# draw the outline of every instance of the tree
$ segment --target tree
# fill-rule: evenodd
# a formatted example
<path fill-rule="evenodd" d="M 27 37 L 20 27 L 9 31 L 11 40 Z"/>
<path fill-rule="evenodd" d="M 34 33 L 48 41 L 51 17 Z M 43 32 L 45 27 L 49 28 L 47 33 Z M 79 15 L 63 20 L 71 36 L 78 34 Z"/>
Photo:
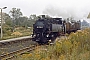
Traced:
<path fill-rule="evenodd" d="M 19 8 L 15 9 L 17 8 L 12 8 L 12 10 L 10 10 L 10 13 L 12 17 L 13 18 L 15 19 L 13 20 L 17 19 L 22 16 L 22 13 Z"/>
<path fill-rule="evenodd" d="M 3 14 L 3 19 L 5 22 L 5 24 L 11 27 L 12 25 L 12 21 L 10 16 L 8 15 L 10 14 L 4 13 Z"/>
<path fill-rule="evenodd" d="M 14 31 L 14 27 L 19 24 L 17 23 L 19 22 L 18 19 L 20 17 L 23 15 L 19 8 L 12 8 L 12 10 L 10 10 L 10 14 L 12 18 L 13 22 L 12 20 L 13 24 L 13 33 Z"/>
<path fill-rule="evenodd" d="M 24 17 L 19 17 L 18 19 L 19 23 L 18 21 L 18 26 L 22 26 L 27 27 L 27 25 L 28 21 L 27 23 L 28 17 L 22 16 Z"/>
<path fill-rule="evenodd" d="M 33 15 L 30 15 L 29 20 L 37 20 L 37 16 L 35 14 L 31 14 Z"/>
<path fill-rule="evenodd" d="M 34 14 L 30 15 L 30 16 L 27 23 L 29 27 L 30 26 L 33 26 L 34 22 L 39 18 Z"/>
<path fill-rule="evenodd" d="M 17 8 L 12 8 L 12 10 L 10 10 L 10 13 L 13 20 L 13 22 L 16 26 L 16 23 L 18 23 L 18 18 L 22 16 L 22 13 L 19 8 L 15 9 Z"/>
<path fill-rule="evenodd" d="M 87 18 L 90 18 L 90 13 L 89 13 Z"/>

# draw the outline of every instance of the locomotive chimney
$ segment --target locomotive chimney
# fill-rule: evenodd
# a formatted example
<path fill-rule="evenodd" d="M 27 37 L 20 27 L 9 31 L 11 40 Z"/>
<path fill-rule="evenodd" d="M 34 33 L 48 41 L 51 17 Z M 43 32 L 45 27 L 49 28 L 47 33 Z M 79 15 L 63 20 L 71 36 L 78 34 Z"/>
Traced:
<path fill-rule="evenodd" d="M 41 15 L 40 14 L 39 19 L 45 19 L 45 15 Z"/>
<path fill-rule="evenodd" d="M 45 18 L 45 15 L 42 15 L 42 18 Z"/>

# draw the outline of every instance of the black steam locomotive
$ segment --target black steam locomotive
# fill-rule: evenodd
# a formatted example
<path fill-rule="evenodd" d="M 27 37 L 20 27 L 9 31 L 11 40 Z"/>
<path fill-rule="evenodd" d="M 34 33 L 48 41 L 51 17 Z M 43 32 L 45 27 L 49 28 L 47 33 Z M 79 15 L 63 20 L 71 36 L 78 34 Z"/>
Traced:
<path fill-rule="evenodd" d="M 74 32 L 80 29 L 80 24 L 81 26 L 80 21 L 76 22 L 72 21 L 67 21 L 66 19 L 66 21 L 61 18 L 46 18 L 45 15 L 42 15 L 42 18 L 39 18 L 35 23 L 34 25 L 33 23 L 33 35 L 32 33 L 33 40 L 39 43 L 48 43 L 50 41 L 54 41 L 54 40 L 56 37 L 66 33 Z"/>

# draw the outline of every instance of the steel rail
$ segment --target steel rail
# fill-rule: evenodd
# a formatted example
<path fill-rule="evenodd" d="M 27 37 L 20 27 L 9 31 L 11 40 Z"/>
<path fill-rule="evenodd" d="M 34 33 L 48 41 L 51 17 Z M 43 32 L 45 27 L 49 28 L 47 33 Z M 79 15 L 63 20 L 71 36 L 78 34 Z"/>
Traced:
<path fill-rule="evenodd" d="M 23 49 L 18 50 L 5 54 L 4 54 L 0 56 L 0 60 L 5 60 L 13 58 L 18 54 L 21 54 L 26 52 L 31 51 L 35 49 L 36 45 L 31 45 L 33 46 L 23 48 Z"/>

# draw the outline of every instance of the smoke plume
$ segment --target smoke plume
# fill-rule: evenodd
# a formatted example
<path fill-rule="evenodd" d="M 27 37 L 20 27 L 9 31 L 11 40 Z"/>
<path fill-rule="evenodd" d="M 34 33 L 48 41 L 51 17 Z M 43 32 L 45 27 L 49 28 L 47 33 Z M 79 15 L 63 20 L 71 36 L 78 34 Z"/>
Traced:
<path fill-rule="evenodd" d="M 84 10 L 84 9 L 85 8 L 81 9 L 77 7 L 60 7 L 52 6 L 48 6 L 44 9 L 43 14 L 47 14 L 51 16 L 55 16 L 60 17 L 67 18 L 71 17 L 75 19 L 79 19 L 86 18 L 89 12 Z"/>

